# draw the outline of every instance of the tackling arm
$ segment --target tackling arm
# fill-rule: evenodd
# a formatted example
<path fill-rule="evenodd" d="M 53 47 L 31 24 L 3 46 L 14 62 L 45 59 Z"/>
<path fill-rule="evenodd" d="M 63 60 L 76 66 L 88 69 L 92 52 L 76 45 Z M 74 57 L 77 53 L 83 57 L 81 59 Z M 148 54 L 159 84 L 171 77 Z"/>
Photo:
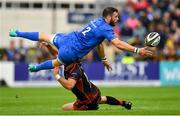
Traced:
<path fill-rule="evenodd" d="M 57 80 L 62 86 L 68 90 L 70 90 L 75 86 L 76 82 L 77 81 L 71 78 L 67 78 L 69 79 L 67 80 L 63 78 L 58 74 L 59 70 L 59 67 L 55 67 L 57 68 L 54 68 L 54 75 Z"/>
<path fill-rule="evenodd" d="M 75 86 L 76 82 L 76 80 L 69 78 L 67 79 L 69 80 L 67 80 L 63 78 L 59 78 L 58 81 L 62 86 L 68 90 L 70 90 Z"/>

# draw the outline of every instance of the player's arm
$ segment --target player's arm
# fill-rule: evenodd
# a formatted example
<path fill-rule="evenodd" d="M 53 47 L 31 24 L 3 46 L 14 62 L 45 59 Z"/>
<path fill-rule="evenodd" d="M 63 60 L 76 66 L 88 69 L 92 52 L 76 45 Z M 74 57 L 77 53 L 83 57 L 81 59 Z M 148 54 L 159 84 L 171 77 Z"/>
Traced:
<path fill-rule="evenodd" d="M 99 56 L 102 60 L 106 58 L 107 59 L 105 56 L 103 43 L 100 44 L 96 47 L 97 51 L 97 52 Z"/>
<path fill-rule="evenodd" d="M 112 70 L 112 68 L 109 62 L 108 61 L 108 60 L 105 55 L 104 48 L 104 46 L 102 42 L 101 44 L 100 44 L 96 47 L 97 51 L 98 54 L 102 61 L 104 65 L 107 69 L 108 71 Z"/>
<path fill-rule="evenodd" d="M 148 50 L 147 47 L 141 48 L 137 48 L 123 41 L 119 40 L 119 38 L 115 38 L 111 40 L 111 43 L 119 49 L 124 51 L 133 52 L 141 55 L 142 56 L 152 56 L 153 55 L 152 51 Z"/>
<path fill-rule="evenodd" d="M 47 48 L 52 55 L 55 56 L 58 54 L 58 49 L 53 45 L 49 43 L 41 41 L 39 41 L 38 45 L 39 43 L 39 48 L 42 48 L 43 46 L 47 47 Z"/>
<path fill-rule="evenodd" d="M 58 73 L 59 69 L 57 66 L 55 69 L 54 67 L 54 75 L 57 80 L 62 86 L 68 90 L 70 90 L 75 86 L 76 82 L 76 80 L 71 78 L 68 78 L 66 81 L 66 79 L 61 77 Z"/>
<path fill-rule="evenodd" d="M 58 49 L 54 46 L 52 44 L 48 44 L 47 47 L 50 52 L 51 50 L 51 54 L 54 56 L 57 56 L 58 54 Z"/>

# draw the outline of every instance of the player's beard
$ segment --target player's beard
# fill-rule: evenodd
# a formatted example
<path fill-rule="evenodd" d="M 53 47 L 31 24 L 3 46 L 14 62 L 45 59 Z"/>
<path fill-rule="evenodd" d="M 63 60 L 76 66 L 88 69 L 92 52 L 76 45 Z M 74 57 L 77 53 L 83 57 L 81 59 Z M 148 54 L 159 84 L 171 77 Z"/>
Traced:
<path fill-rule="evenodd" d="M 112 17 L 109 24 L 112 26 L 115 26 L 115 22 L 112 20 Z"/>

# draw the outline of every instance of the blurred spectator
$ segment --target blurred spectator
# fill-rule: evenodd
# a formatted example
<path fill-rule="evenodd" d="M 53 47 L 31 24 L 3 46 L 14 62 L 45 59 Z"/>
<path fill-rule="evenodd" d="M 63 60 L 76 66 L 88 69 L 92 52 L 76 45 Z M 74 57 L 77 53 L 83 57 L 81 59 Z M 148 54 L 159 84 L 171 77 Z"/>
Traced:
<path fill-rule="evenodd" d="M 151 22 L 149 18 L 148 17 L 146 12 L 141 12 L 139 18 L 139 20 L 145 28 L 148 28 Z"/>
<path fill-rule="evenodd" d="M 149 2 L 151 5 L 152 9 L 157 10 L 159 10 L 160 5 L 159 4 L 159 0 L 149 0 Z"/>
<path fill-rule="evenodd" d="M 169 12 L 165 12 L 163 15 L 162 21 L 164 25 L 165 23 L 166 26 L 170 26 L 172 22 L 171 18 L 170 17 L 170 13 Z"/>
<path fill-rule="evenodd" d="M 121 17 L 120 18 L 122 22 L 122 24 L 126 22 L 129 17 L 129 12 L 127 7 L 126 7 L 122 9 L 121 13 Z"/>
<path fill-rule="evenodd" d="M 175 31 L 179 28 L 176 21 L 174 20 L 173 20 L 170 27 L 170 32 L 175 33 L 177 32 Z"/>
<path fill-rule="evenodd" d="M 127 42 L 129 38 L 133 36 L 133 29 L 129 27 L 127 23 L 125 23 L 121 30 L 121 32 L 122 40 Z"/>
<path fill-rule="evenodd" d="M 19 62 L 26 62 L 27 49 L 26 49 L 24 45 L 24 42 L 21 38 L 19 41 L 19 47 L 17 49 L 18 54 L 16 54 L 16 60 Z"/>
<path fill-rule="evenodd" d="M 161 11 L 163 13 L 167 11 L 168 11 L 170 2 L 170 0 L 163 0 L 163 2 L 159 2 L 159 8 Z M 171 0 L 171 1 L 172 1 L 173 0 Z"/>
<path fill-rule="evenodd" d="M 29 48 L 27 52 L 27 57 L 28 55 L 27 60 L 28 64 L 29 62 L 34 63 L 38 62 L 36 55 L 37 50 L 35 49 L 37 48 Z"/>
<path fill-rule="evenodd" d="M 166 42 L 165 45 L 164 52 L 163 50 L 164 55 L 168 56 L 172 56 L 175 55 L 175 49 L 174 42 L 174 38 L 172 34 L 173 33 L 169 34 Z"/>
<path fill-rule="evenodd" d="M 141 22 L 139 22 L 135 30 L 134 31 L 133 36 L 136 37 L 138 36 L 141 42 L 143 42 L 145 37 L 146 32 L 146 28 L 143 26 Z"/>
<path fill-rule="evenodd" d="M 177 22 L 178 28 L 180 28 L 180 8 L 177 8 L 175 12 L 174 20 L 178 21 Z M 179 4 L 180 4 L 180 3 L 179 2 Z"/>
<path fill-rule="evenodd" d="M 157 25 L 157 30 L 156 30 L 160 35 L 161 39 L 159 45 L 156 47 L 160 50 L 163 50 L 164 47 L 168 36 L 166 32 L 165 31 L 166 28 L 165 25 L 163 25 L 162 23 Z"/>
<path fill-rule="evenodd" d="M 156 26 L 157 25 L 161 23 L 162 23 L 161 15 L 160 11 L 155 11 L 153 21 L 152 19 L 152 24 Z"/>
<path fill-rule="evenodd" d="M 133 64 L 135 61 L 134 57 L 129 53 L 125 53 L 127 54 L 121 59 L 121 63 L 124 64 Z"/>
<path fill-rule="evenodd" d="M 15 55 L 17 52 L 15 48 L 15 44 L 14 40 L 11 40 L 10 43 L 9 47 L 6 52 L 7 53 L 7 57 L 8 61 L 11 61 L 16 60 L 15 57 Z"/>
<path fill-rule="evenodd" d="M 150 21 L 152 21 L 154 16 L 154 9 L 153 11 L 152 7 L 148 7 L 147 12 L 146 10 L 147 14 L 147 19 Z M 142 12 L 140 13 L 144 13 L 146 12 Z M 150 22 L 149 21 L 149 23 L 150 23 Z"/>
<path fill-rule="evenodd" d="M 0 60 L 7 61 L 8 59 L 7 54 L 2 54 L 2 59 Z"/>
<path fill-rule="evenodd" d="M 0 60 L 7 61 L 8 61 L 7 52 L 7 50 L 5 49 L 0 49 Z"/>
<path fill-rule="evenodd" d="M 133 35 L 133 29 L 129 27 L 127 23 L 125 23 L 121 30 L 121 35 L 124 36 L 129 36 L 129 37 Z"/>
<path fill-rule="evenodd" d="M 146 11 L 146 10 L 149 6 L 148 2 L 146 1 L 148 0 L 138 0 L 134 5 L 134 10 L 137 12 L 142 11 Z"/>
<path fill-rule="evenodd" d="M 134 30 L 137 26 L 139 22 L 139 21 L 135 16 L 135 14 L 131 14 L 130 16 L 125 23 L 127 24 L 127 26 Z"/>

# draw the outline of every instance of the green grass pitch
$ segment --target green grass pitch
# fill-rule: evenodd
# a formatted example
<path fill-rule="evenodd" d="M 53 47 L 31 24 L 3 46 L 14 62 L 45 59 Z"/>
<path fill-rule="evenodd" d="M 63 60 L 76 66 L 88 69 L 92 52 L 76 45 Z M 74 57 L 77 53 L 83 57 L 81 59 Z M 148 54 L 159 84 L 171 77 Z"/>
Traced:
<path fill-rule="evenodd" d="M 61 106 L 66 103 L 74 101 L 75 97 L 70 91 L 68 91 L 61 87 L 57 88 L 16 88 L 0 87 L 0 115 L 8 114 L 9 115 L 66 115 L 176 115 L 174 114 L 180 115 L 180 87 L 101 87 L 100 89 L 102 95 L 107 95 L 116 97 L 131 101 L 133 104 L 132 110 L 127 110 L 119 106 L 101 105 L 100 106 L 99 110 L 95 111 L 62 111 Z"/>

